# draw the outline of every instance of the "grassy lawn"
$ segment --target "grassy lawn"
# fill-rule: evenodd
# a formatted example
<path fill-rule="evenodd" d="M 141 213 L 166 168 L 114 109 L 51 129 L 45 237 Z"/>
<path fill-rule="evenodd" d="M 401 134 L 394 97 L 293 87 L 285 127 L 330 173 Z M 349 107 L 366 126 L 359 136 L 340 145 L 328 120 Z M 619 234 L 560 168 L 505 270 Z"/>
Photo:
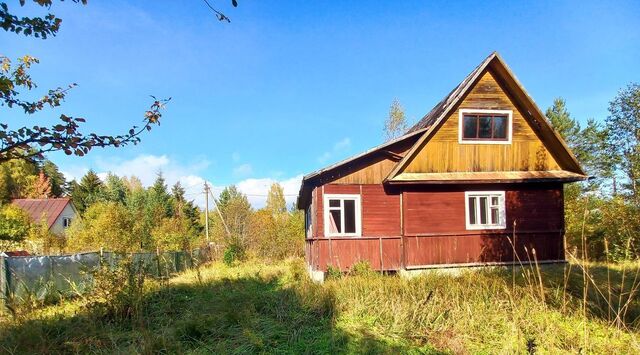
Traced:
<path fill-rule="evenodd" d="M 56 305 L 0 319 L 0 352 L 19 353 L 93 352 L 104 353 L 391 353 L 528 353 L 640 353 L 640 304 L 632 288 L 639 268 L 637 264 L 621 266 L 588 265 L 597 288 L 590 283 L 585 304 L 582 272 L 577 265 L 545 267 L 538 273 L 537 269 L 490 270 L 467 272 L 457 275 L 429 274 L 410 279 L 368 273 L 330 280 L 321 285 L 309 282 L 300 260 L 274 264 L 252 261 L 233 267 L 216 264 L 183 274 L 164 282 L 147 281 L 142 292 L 125 292 L 115 297 L 104 292 L 98 297 L 63 302 Z M 104 306 L 110 302 L 124 306 L 112 309 Z M 624 310 L 616 320 L 615 314 L 619 308 Z"/>

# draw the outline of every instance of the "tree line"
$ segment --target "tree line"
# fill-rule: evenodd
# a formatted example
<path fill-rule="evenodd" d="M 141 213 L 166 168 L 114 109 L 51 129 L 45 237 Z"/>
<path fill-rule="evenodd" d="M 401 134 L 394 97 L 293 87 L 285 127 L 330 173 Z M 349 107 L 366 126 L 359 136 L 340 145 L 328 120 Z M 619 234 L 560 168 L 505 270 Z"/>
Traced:
<path fill-rule="evenodd" d="M 146 189 L 138 177 L 120 177 L 110 173 L 102 180 L 93 170 L 89 170 L 80 180 L 67 181 L 56 165 L 48 160 L 15 159 L 0 164 L 0 250 L 22 248 L 38 253 L 56 253 L 97 250 L 101 249 L 125 252 L 149 251 L 187 250 L 197 247 L 206 247 L 209 240 L 214 250 L 232 259 L 238 259 L 250 254 L 262 257 L 279 259 L 301 254 L 304 225 L 303 213 L 294 208 L 287 209 L 282 187 L 276 183 L 272 185 L 264 208 L 254 209 L 245 195 L 232 185 L 223 190 L 209 213 L 210 239 L 205 238 L 205 211 L 195 205 L 194 201 L 187 198 L 184 188 L 179 181 L 169 188 L 162 174 L 158 174 L 153 184 Z M 50 234 L 46 221 L 31 221 L 26 213 L 10 203 L 13 198 L 50 198 L 69 197 L 82 217 L 74 220 L 63 236 Z"/>
<path fill-rule="evenodd" d="M 609 104 L 607 117 L 601 122 L 591 118 L 583 125 L 568 112 L 565 100 L 557 98 L 546 114 L 554 128 L 564 139 L 591 178 L 586 182 L 565 185 L 565 210 L 567 247 L 581 257 L 600 260 L 627 260 L 640 258 L 640 242 L 638 238 L 640 231 L 640 84 L 632 83 L 618 92 Z"/>

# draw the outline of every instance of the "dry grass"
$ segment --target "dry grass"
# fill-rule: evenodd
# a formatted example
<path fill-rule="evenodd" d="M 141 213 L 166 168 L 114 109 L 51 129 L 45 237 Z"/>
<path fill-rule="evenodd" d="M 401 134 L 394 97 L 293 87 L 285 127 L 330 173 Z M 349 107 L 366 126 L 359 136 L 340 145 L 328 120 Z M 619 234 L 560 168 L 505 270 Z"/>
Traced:
<path fill-rule="evenodd" d="M 275 265 L 252 261 L 233 267 L 216 264 L 186 273 L 161 284 L 150 282 L 145 288 L 145 296 L 136 303 L 137 317 L 113 318 L 97 312 L 79 300 L 35 311 L 18 320 L 6 319 L 0 321 L 0 351 L 14 353 L 90 352 L 95 353 L 145 353 L 161 351 L 170 353 L 466 353 L 639 353 L 640 347 L 638 341 L 640 305 L 633 291 L 640 264 L 611 265 L 595 264 L 467 271 L 455 276 L 432 273 L 411 279 L 367 273 L 334 279 L 319 285 L 308 281 L 301 260 L 293 260 Z M 584 278 L 593 280 L 584 296 Z"/>

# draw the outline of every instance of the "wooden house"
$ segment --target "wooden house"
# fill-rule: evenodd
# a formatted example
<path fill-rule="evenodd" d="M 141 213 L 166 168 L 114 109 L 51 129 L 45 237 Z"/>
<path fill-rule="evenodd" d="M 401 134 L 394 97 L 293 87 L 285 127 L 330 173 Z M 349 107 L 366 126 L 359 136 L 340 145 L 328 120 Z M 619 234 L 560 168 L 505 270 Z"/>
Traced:
<path fill-rule="evenodd" d="M 331 266 L 346 272 L 356 261 L 365 260 L 376 270 L 411 270 L 437 267 L 516 264 L 534 262 L 545 263 L 565 261 L 563 184 L 588 178 L 572 153 L 498 54 L 493 52 L 423 118 L 402 136 L 355 156 L 307 175 L 303 179 L 297 204 L 306 214 L 306 261 L 311 271 L 324 272 Z"/>

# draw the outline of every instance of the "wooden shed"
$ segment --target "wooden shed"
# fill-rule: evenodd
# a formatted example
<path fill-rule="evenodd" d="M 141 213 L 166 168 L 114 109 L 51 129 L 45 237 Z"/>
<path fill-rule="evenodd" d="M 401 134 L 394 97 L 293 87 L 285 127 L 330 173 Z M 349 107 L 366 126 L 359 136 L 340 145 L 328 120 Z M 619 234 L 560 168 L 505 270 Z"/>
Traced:
<path fill-rule="evenodd" d="M 574 156 L 498 54 L 493 52 L 423 118 L 402 136 L 365 152 L 307 175 L 303 179 L 297 204 L 306 214 L 306 261 L 311 271 L 325 272 L 330 265 L 346 272 L 356 261 L 365 260 L 376 270 L 407 270 L 451 266 L 495 265 L 536 262 L 544 263 L 565 261 L 563 184 L 588 178 Z"/>

